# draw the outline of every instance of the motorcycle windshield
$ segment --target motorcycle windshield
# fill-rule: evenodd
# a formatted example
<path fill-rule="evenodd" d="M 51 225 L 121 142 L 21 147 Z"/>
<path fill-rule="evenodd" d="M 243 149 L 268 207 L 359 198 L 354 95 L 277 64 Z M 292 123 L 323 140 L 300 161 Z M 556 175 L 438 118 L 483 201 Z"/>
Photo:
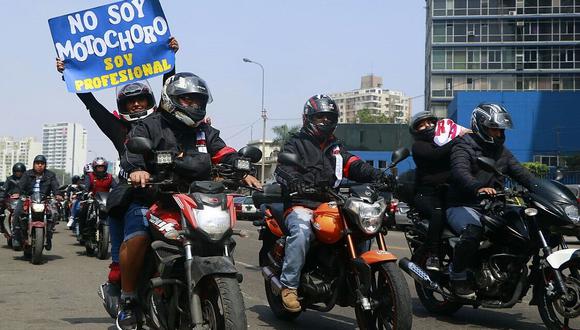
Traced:
<path fill-rule="evenodd" d="M 40 203 L 42 200 L 41 194 L 38 192 L 36 192 L 32 194 L 31 199 L 32 201 L 36 203 Z"/>
<path fill-rule="evenodd" d="M 576 205 L 576 198 L 572 192 L 560 182 L 541 179 L 537 179 L 534 183 L 530 188 L 530 192 L 539 196 L 552 203 L 563 204 L 567 204 Z"/>

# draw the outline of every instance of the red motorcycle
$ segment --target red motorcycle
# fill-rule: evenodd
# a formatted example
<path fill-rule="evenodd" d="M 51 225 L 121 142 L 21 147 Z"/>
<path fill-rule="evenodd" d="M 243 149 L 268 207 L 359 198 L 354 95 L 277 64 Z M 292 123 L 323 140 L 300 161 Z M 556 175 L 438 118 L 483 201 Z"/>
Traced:
<path fill-rule="evenodd" d="M 253 164 L 261 158 L 261 153 L 257 148 L 247 147 L 240 150 L 240 157 L 234 166 L 219 165 L 214 167 L 213 172 L 222 181 L 193 181 L 184 176 L 188 169 L 180 165 L 173 153 L 165 151 L 153 151 L 150 140 L 142 138 L 132 138 L 127 145 L 128 149 L 135 153 L 145 154 L 153 157 L 156 169 L 148 185 L 154 191 L 155 201 L 146 214 L 153 241 L 147 254 L 142 278 L 138 290 L 138 296 L 147 326 L 153 329 L 247 329 L 247 323 L 243 298 L 239 284 L 242 278 L 234 265 L 233 253 L 235 242 L 232 236 L 242 234 L 233 229 L 236 221 L 233 198 L 225 193 L 226 187 L 237 187 L 241 178 L 250 173 Z"/>
<path fill-rule="evenodd" d="M 31 264 L 40 264 L 42 261 L 42 255 L 47 241 L 52 239 L 52 233 L 53 229 L 52 222 L 52 214 L 50 208 L 50 198 L 43 196 L 39 193 L 35 193 L 31 196 L 24 199 L 23 211 L 28 215 L 28 226 L 27 230 L 23 230 L 23 247 L 24 257 L 28 259 L 29 257 Z M 24 212 L 22 216 L 25 216 Z"/>

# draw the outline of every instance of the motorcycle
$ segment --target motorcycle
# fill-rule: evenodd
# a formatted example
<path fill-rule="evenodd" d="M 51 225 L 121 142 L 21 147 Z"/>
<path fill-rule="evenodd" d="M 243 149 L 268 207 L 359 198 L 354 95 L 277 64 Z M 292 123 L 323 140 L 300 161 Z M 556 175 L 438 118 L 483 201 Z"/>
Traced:
<path fill-rule="evenodd" d="M 39 193 L 34 193 L 29 197 L 24 199 L 23 210 L 27 213 L 28 219 L 28 226 L 27 230 L 23 230 L 23 249 L 24 257 L 28 259 L 29 258 L 31 263 L 37 265 L 42 263 L 42 257 L 45 244 L 51 240 L 53 232 L 52 217 L 52 213 L 50 209 L 50 198 L 47 196 L 43 196 Z"/>
<path fill-rule="evenodd" d="M 308 193 L 322 195 L 331 202 L 322 203 L 314 212 L 312 227 L 317 239 L 312 244 L 307 255 L 305 264 L 301 272 L 298 293 L 301 300 L 302 311 L 290 312 L 284 308 L 281 297 L 283 286 L 280 281 L 284 257 L 287 232 L 284 225 L 284 199 L 279 185 L 266 185 L 263 192 L 253 192 L 254 203 L 264 211 L 264 219 L 255 221 L 254 225 L 259 227 L 260 239 L 263 243 L 259 261 L 262 271 L 267 299 L 271 310 L 277 318 L 285 320 L 295 319 L 306 309 L 328 312 L 337 305 L 354 307 L 359 328 L 364 329 L 410 329 L 412 325 L 412 305 L 409 290 L 403 275 L 396 265 L 397 256 L 388 251 L 384 237 L 387 231 L 384 216 L 388 203 L 376 192 L 380 189 L 385 188 L 385 184 L 368 183 L 341 187 L 337 193 L 334 189 L 310 188 Z M 306 171 L 296 155 L 282 152 L 278 157 L 278 162 Z M 393 153 L 391 168 L 410 155 L 408 149 L 402 149 Z M 377 250 L 370 250 L 370 244 L 374 238 L 378 246 Z"/>
<path fill-rule="evenodd" d="M 236 188 L 243 177 L 252 171 L 252 165 L 261 159 L 261 152 L 255 147 L 244 147 L 238 152 L 240 156 L 234 166 L 218 165 L 212 169 L 214 177 L 219 177 L 221 181 L 194 181 L 184 178 L 183 173 L 188 171 L 187 164 L 181 164 L 173 153 L 165 151 L 153 151 L 150 140 L 144 138 L 133 138 L 127 142 L 127 148 L 133 152 L 154 157 L 157 168 L 147 186 L 154 190 L 155 201 L 147 213 L 152 239 L 145 261 L 143 275 L 137 290 L 146 325 L 154 329 L 247 329 L 244 303 L 239 284 L 242 279 L 234 264 L 233 253 L 235 246 L 233 235 L 244 235 L 239 231 L 233 229 L 236 221 L 233 197 L 225 194 L 226 188 Z"/>
<path fill-rule="evenodd" d="M 405 234 L 412 256 L 411 261 L 404 257 L 399 263 L 401 268 L 415 280 L 416 291 L 423 306 L 431 313 L 441 315 L 451 315 L 465 305 L 492 308 L 511 308 L 523 298 L 531 288 L 533 293 L 530 305 L 536 305 L 547 329 L 571 329 L 570 321 L 580 316 L 580 249 L 569 249 L 562 235 L 577 235 L 580 231 L 580 221 L 576 197 L 560 182 L 536 179 L 529 191 L 521 191 L 518 199 L 511 193 L 499 193 L 494 196 L 482 195 L 478 209 L 483 215 L 480 220 L 484 229 L 484 236 L 476 256 L 478 266 L 472 269 L 472 280 L 476 295 L 476 299 L 465 299 L 454 295 L 449 282 L 449 264 L 452 260 L 453 248 L 459 239 L 457 234 L 448 229 L 443 231 L 441 254 L 442 267 L 440 271 L 425 271 L 425 263 L 429 253 L 424 246 L 427 235 L 428 222 L 412 211 L 410 217 L 414 224 L 413 228 Z M 480 157 L 478 163 L 482 169 L 506 177 L 496 169 L 493 159 Z"/>
<path fill-rule="evenodd" d="M 8 213 L 8 215 L 4 214 L 4 220 L 8 220 L 6 222 L 2 221 L 1 230 L 4 236 L 7 240 L 7 245 L 12 248 L 12 221 L 14 210 L 19 199 L 17 198 L 6 197 L 4 201 L 5 205 L 5 209 Z"/>
<path fill-rule="evenodd" d="M 106 202 L 108 196 L 108 192 L 100 192 L 89 196 L 86 202 L 88 207 L 85 226 L 83 234 L 87 256 L 91 256 L 95 255 L 99 259 L 104 260 L 108 258 L 109 252 L 109 244 L 110 240 L 109 227 L 107 220 Z"/>

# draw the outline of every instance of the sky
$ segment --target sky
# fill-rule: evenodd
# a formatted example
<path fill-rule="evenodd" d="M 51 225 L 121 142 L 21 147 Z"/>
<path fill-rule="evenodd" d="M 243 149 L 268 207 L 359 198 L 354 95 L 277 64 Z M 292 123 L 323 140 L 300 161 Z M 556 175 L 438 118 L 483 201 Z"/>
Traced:
<path fill-rule="evenodd" d="M 193 72 L 207 81 L 214 99 L 207 110 L 214 127 L 218 128 L 227 144 L 239 149 L 252 138 L 257 140 L 262 136 L 261 107 L 261 71 L 257 65 L 243 62 L 242 58 L 246 57 L 262 64 L 265 70 L 265 106 L 268 112 L 267 137 L 274 137 L 269 128 L 282 124 L 299 125 L 304 102 L 314 94 L 348 91 L 359 88 L 361 76 L 371 73 L 383 77 L 383 88 L 402 91 L 413 98 L 413 112 L 422 111 L 424 104 L 425 0 L 306 0 L 278 1 L 270 0 L 194 1 L 160 0 L 172 34 L 179 40 L 180 49 L 176 56 L 176 70 Z M 0 88 L 3 100 L 0 136 L 35 136 L 41 141 L 43 123 L 74 122 L 82 124 L 88 131 L 89 160 L 98 155 L 116 160 L 116 153 L 112 145 L 92 121 L 80 100 L 73 93 L 69 93 L 55 68 L 56 54 L 48 24 L 50 18 L 114 2 L 110 1 L 37 0 L 10 2 L 11 15 L 4 14 L 0 26 L 4 32 L 4 51 L 0 52 L 0 66 L 4 79 L 0 79 Z M 111 111 L 115 109 L 114 88 L 95 92 L 97 99 Z M 158 101 L 161 88 L 161 77 L 149 79 Z"/>

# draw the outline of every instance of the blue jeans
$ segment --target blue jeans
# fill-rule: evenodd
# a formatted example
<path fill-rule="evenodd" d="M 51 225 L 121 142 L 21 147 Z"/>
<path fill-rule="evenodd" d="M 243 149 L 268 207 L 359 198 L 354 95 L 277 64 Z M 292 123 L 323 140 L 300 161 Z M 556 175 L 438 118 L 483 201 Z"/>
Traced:
<path fill-rule="evenodd" d="M 146 218 L 146 212 L 148 211 L 148 207 L 135 203 L 131 203 L 125 214 L 124 218 L 123 227 L 123 240 L 127 241 L 134 237 L 141 236 L 149 236 L 149 226 L 148 222 Z"/>
<path fill-rule="evenodd" d="M 119 263 L 119 250 L 124 238 L 124 224 L 122 219 L 113 218 L 109 214 L 107 221 L 109 225 L 110 232 L 111 248 L 111 256 L 112 262 Z"/>
<path fill-rule="evenodd" d="M 290 213 L 289 213 L 285 220 L 286 225 L 290 234 L 286 239 L 284 263 L 282 269 L 281 282 L 286 288 L 297 289 L 300 283 L 300 276 L 310 244 L 316 238 L 311 227 L 311 222 L 313 215 L 313 211 L 305 208 L 296 208 Z"/>
<path fill-rule="evenodd" d="M 447 215 L 447 221 L 451 228 L 457 235 L 461 235 L 464 229 L 470 224 L 480 227 L 482 226 L 480 220 L 481 214 L 473 208 L 467 207 L 452 207 L 447 209 L 446 213 Z"/>

